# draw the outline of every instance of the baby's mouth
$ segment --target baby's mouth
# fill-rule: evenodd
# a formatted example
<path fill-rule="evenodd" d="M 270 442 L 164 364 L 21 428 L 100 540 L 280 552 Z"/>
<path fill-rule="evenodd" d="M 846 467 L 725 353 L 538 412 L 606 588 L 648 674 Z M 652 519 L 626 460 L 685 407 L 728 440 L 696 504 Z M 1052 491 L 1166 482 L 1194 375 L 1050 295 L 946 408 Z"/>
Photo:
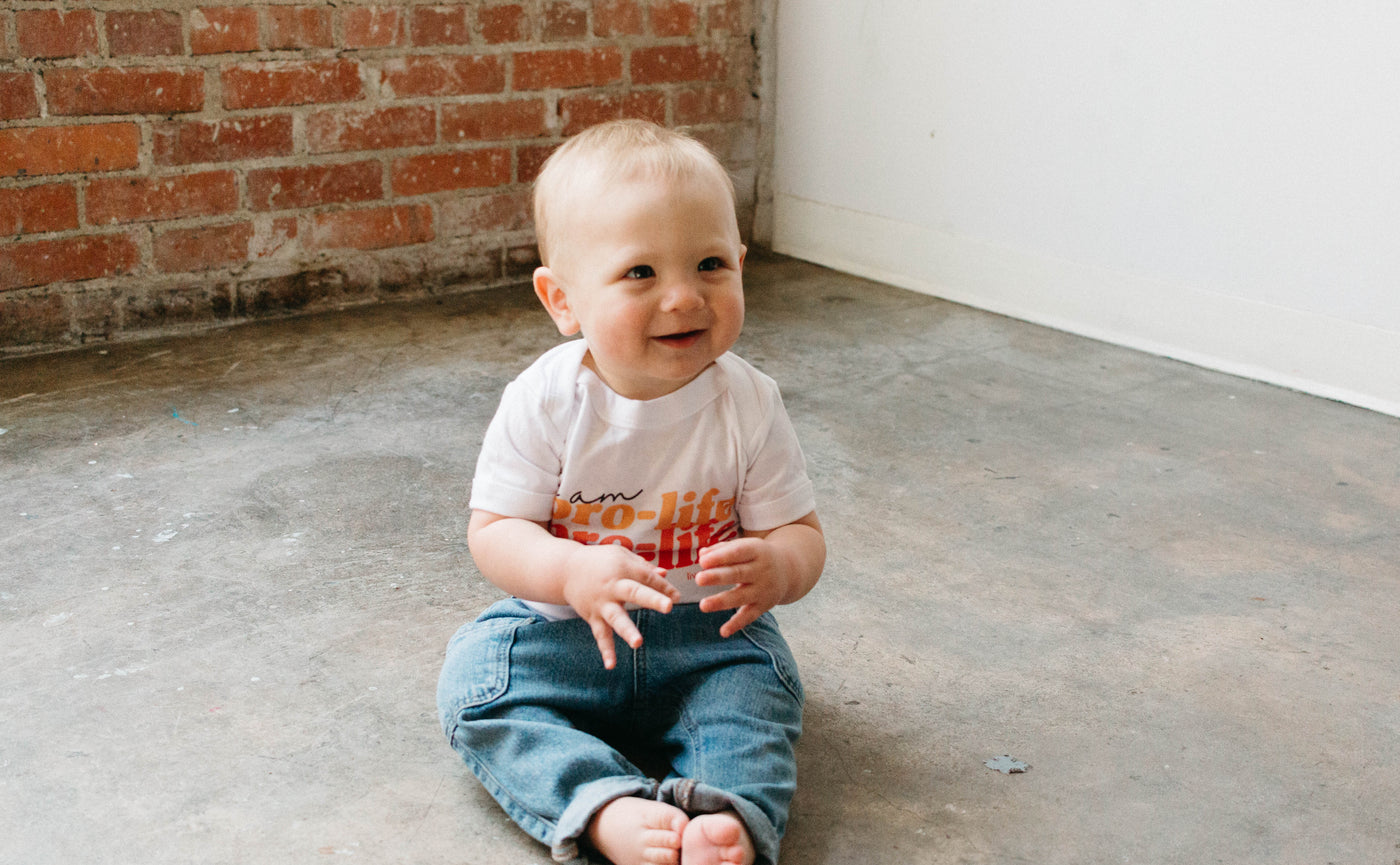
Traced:
<path fill-rule="evenodd" d="M 667 334 L 656 337 L 660 341 L 668 343 L 679 344 L 691 341 L 704 333 L 704 329 L 698 329 L 689 331 Z"/>

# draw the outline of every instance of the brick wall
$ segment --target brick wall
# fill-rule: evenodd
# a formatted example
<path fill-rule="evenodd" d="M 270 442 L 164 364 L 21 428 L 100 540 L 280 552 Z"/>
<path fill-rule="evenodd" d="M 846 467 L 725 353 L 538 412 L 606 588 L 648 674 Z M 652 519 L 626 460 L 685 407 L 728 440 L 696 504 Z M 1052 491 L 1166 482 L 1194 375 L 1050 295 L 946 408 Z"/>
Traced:
<path fill-rule="evenodd" d="M 64 3 L 13 0 L 0 8 L 0 350 L 14 352 L 378 299 L 523 281 L 536 263 L 528 211 L 529 184 L 546 154 L 566 136 L 599 120 L 627 115 L 690 127 L 719 152 L 740 183 L 741 213 L 752 217 L 758 124 L 753 0 L 476 0 L 472 2 L 200 5 L 176 0 L 110 0 Z"/>

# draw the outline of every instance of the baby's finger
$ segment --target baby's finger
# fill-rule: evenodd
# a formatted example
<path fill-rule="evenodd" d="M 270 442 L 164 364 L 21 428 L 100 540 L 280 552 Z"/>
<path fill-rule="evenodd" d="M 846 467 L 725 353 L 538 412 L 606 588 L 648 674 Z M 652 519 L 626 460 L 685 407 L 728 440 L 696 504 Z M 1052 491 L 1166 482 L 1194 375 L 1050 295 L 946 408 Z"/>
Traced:
<path fill-rule="evenodd" d="M 614 632 L 629 646 L 634 649 L 638 648 L 642 643 L 642 636 L 626 611 L 620 604 L 607 604 L 603 610 L 603 616 Z"/>
<path fill-rule="evenodd" d="M 763 611 L 758 605 L 749 604 L 743 606 L 721 627 L 720 632 L 721 637 L 727 638 L 732 636 L 754 622 L 762 615 Z"/>
<path fill-rule="evenodd" d="M 743 582 L 741 569 L 737 567 L 725 566 L 707 568 L 697 573 L 695 577 L 696 584 L 703 587 L 731 585 L 738 584 Z"/>
<path fill-rule="evenodd" d="M 663 568 L 657 567 L 650 570 L 638 578 L 638 582 L 655 590 L 671 598 L 672 601 L 678 601 L 680 596 L 679 590 L 668 582 L 666 577 L 667 571 Z"/>
<path fill-rule="evenodd" d="M 669 613 L 675 600 L 672 596 L 648 585 L 633 581 L 627 581 L 622 591 L 623 596 L 620 600 L 626 603 L 630 603 L 638 607 L 652 610 L 663 613 Z M 671 588 L 667 583 L 667 589 Z"/>
<path fill-rule="evenodd" d="M 717 544 L 703 548 L 699 553 L 698 559 L 703 568 L 709 569 L 727 565 L 736 565 L 752 560 L 754 556 L 752 539 L 745 539 L 741 538 L 721 542 Z"/>
<path fill-rule="evenodd" d="M 604 664 L 605 669 L 610 670 L 614 669 L 616 665 L 616 655 L 613 630 L 603 621 L 598 620 L 589 622 L 590 627 Z"/>
<path fill-rule="evenodd" d="M 733 609 L 737 609 L 750 601 L 744 590 L 745 586 L 739 585 L 725 591 L 703 598 L 699 604 L 701 611 L 706 613 Z"/>

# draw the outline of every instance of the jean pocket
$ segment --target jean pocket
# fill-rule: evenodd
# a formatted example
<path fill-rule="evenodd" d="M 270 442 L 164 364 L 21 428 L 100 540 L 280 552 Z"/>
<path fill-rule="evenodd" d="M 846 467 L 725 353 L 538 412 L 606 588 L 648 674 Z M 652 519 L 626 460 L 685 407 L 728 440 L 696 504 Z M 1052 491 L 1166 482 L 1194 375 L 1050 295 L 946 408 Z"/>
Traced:
<path fill-rule="evenodd" d="M 766 613 L 757 620 L 745 628 L 741 632 L 747 639 L 768 656 L 777 675 L 784 686 L 800 703 L 804 701 L 804 692 L 795 661 L 788 646 L 779 629 L 776 621 L 770 613 Z"/>
<path fill-rule="evenodd" d="M 454 723 L 458 714 L 466 709 L 482 706 L 498 699 L 507 692 L 510 682 L 510 655 L 517 629 L 531 620 L 513 617 L 493 617 L 479 619 L 460 628 L 450 641 L 438 686 L 438 700 L 444 726 Z"/>

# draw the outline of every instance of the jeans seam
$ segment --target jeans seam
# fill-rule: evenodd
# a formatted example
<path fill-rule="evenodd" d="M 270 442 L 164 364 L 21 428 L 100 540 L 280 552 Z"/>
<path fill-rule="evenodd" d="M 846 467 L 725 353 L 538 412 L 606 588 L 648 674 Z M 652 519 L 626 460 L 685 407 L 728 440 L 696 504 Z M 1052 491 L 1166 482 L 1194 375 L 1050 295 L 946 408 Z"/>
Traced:
<path fill-rule="evenodd" d="M 789 670 L 786 663 L 780 658 L 778 654 L 753 635 L 749 628 L 745 628 L 742 633 L 747 640 L 767 657 L 770 666 L 781 683 L 788 692 L 801 703 L 805 701 L 804 690 L 795 669 Z"/>
<path fill-rule="evenodd" d="M 489 639 L 491 681 L 459 697 L 455 710 L 458 714 L 465 708 L 479 708 L 497 700 L 509 690 L 510 678 L 510 654 L 519 630 L 527 624 L 530 620 L 505 620 L 499 618 L 477 620 L 458 633 L 465 633 L 468 627 L 478 629 L 478 633 L 474 635 L 485 647 Z"/>
<path fill-rule="evenodd" d="M 698 725 L 694 720 L 690 712 L 688 700 L 681 700 L 678 719 L 688 740 L 687 753 L 693 755 L 693 765 L 691 769 L 692 776 L 698 778 L 707 777 L 706 764 L 707 756 L 699 746 Z"/>

